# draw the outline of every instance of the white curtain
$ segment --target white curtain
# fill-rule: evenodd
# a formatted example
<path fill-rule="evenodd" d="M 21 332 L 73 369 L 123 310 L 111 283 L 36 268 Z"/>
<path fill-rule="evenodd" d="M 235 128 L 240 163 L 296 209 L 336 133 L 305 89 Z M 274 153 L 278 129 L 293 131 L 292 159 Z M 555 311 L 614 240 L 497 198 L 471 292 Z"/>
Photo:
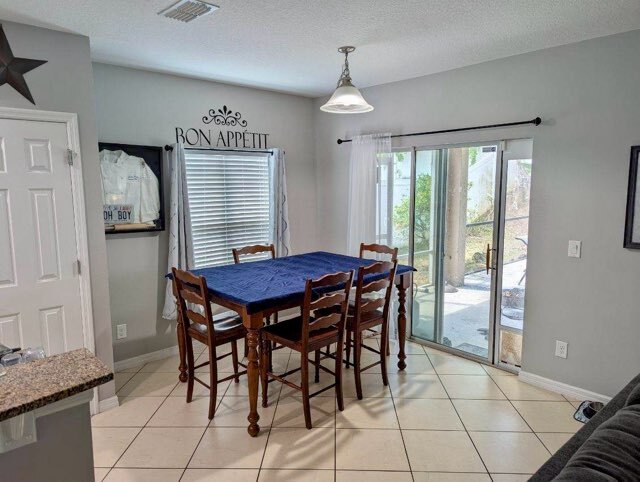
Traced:
<path fill-rule="evenodd" d="M 350 171 L 348 217 L 348 255 L 358 256 L 361 242 L 372 243 L 377 242 L 377 219 L 379 214 L 377 210 L 377 181 L 379 166 L 388 165 L 392 155 L 390 133 L 357 136 L 353 138 L 350 160 Z M 389 320 L 389 337 L 393 340 L 397 340 L 397 320 L 394 314 L 395 310 L 391 308 Z"/>
<path fill-rule="evenodd" d="M 376 190 L 378 166 L 388 162 L 391 157 L 391 138 L 389 133 L 357 136 L 353 138 L 351 147 L 348 216 L 348 255 L 358 256 L 360 243 L 376 243 Z"/>
<path fill-rule="evenodd" d="M 187 269 L 194 263 L 191 251 L 191 226 L 189 214 L 189 206 L 186 179 L 185 157 L 184 146 L 180 144 L 174 144 L 169 156 L 170 182 L 169 240 L 169 248 L 167 268 L 167 272 L 171 272 L 172 267 Z M 177 319 L 176 305 L 171 283 L 168 279 L 166 287 L 165 300 L 162 317 L 166 319 Z"/>
<path fill-rule="evenodd" d="M 291 255 L 289 222 L 288 213 L 288 203 L 286 181 L 285 154 L 283 149 L 273 148 L 269 160 L 272 184 L 272 207 L 272 241 L 275 246 L 276 254 L 279 257 Z"/>

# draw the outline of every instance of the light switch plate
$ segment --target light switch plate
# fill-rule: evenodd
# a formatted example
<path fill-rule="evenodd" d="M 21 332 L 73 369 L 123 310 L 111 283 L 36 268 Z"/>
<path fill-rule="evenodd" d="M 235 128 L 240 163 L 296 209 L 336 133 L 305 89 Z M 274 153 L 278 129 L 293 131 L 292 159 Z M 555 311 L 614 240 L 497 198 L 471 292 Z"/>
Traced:
<path fill-rule="evenodd" d="M 568 256 L 571 257 L 576 258 L 580 258 L 581 256 L 581 241 L 575 240 L 569 240 L 568 245 Z"/>

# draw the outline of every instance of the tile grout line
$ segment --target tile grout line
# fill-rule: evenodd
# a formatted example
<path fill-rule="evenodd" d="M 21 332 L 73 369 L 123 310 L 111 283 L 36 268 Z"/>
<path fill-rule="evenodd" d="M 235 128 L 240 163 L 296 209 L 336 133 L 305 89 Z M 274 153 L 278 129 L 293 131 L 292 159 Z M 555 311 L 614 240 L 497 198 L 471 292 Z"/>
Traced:
<path fill-rule="evenodd" d="M 530 433 L 534 434 L 536 438 L 542 445 L 547 452 L 551 455 L 553 455 L 536 432 L 533 429 L 529 423 L 524 417 L 513 403 L 513 401 L 507 395 L 494 379 L 494 378 L 487 370 L 482 367 L 483 369 L 492 381 L 497 387 L 498 389 L 513 408 L 530 430 L 530 432 L 522 432 L 518 431 L 518 432 L 509 431 L 508 433 Z M 488 470 L 487 471 L 491 479 L 494 480 Z M 517 400 L 520 401 L 537 401 L 535 400 Z M 554 400 L 541 400 L 547 402 L 551 402 Z M 476 446 L 469 434 L 469 438 L 470 438 L 475 447 Z M 457 414 L 457 409 L 453 403 L 452 403 Z M 487 432 L 491 433 L 492 431 L 481 431 L 483 432 Z M 484 465 L 484 461 L 481 456 L 480 457 Z M 565 399 L 564 395 L 560 395 Z M 499 432 L 504 432 L 503 430 Z M 566 401 L 569 403 L 571 402 Z M 465 428 L 466 431 L 466 425 Z M 509 375 L 504 375 L 507 376 Z M 445 390 L 446 392 L 446 387 Z M 464 421 L 463 424 L 464 426 Z M 468 429 L 467 432 L 468 434 Z M 476 449 L 477 451 L 477 446 Z M 486 463 L 485 466 L 486 468 Z"/>
<path fill-rule="evenodd" d="M 551 455 L 549 456 L 553 455 L 551 452 L 546 446 L 542 440 L 539 436 L 533 429 L 529 423 L 522 414 L 513 403 L 512 400 L 507 397 L 507 401 L 508 400 L 510 404 L 522 419 L 529 428 L 545 449 Z"/>
<path fill-rule="evenodd" d="M 275 418 L 282 393 L 283 387 L 284 389 L 284 384 L 278 382 L 280 386 L 275 404 L 274 411 L 269 430 L 265 444 L 259 467 L 258 468 L 258 473 L 256 478 L 256 482 L 258 482 L 263 469 L 262 467 L 267 450 L 269 441 L 272 431 L 274 427 Z M 293 352 L 290 349 L 289 354 L 285 368 L 285 373 L 288 369 L 291 358 Z M 267 395 L 268 391 L 269 382 L 267 382 Z M 259 387 L 262 382 L 259 378 Z M 259 394 L 258 398 L 261 399 L 261 395 Z"/>
<path fill-rule="evenodd" d="M 114 464 L 109 470 L 109 472 L 105 475 L 105 479 L 111 471 L 115 468 L 117 464 L 131 446 L 142 432 L 147 427 L 149 423 L 156 414 L 161 408 L 170 396 L 173 391 L 183 382 L 177 381 L 166 396 L 162 397 L 164 399 L 141 428 L 136 435 L 118 458 Z M 205 428 L 202 435 L 191 456 L 180 478 L 181 480 L 186 470 L 186 469 L 198 446 L 211 422 L 209 422 Z M 134 376 L 140 373 L 148 373 L 140 371 L 151 362 L 143 364 L 139 369 L 134 375 Z M 123 387 L 133 379 L 133 375 L 118 391 L 119 393 Z M 164 427 L 167 428 L 201 428 L 199 427 L 177 427 L 171 426 L 173 427 Z M 149 374 L 160 373 L 164 373 L 162 372 L 148 372 Z M 225 390 L 225 394 L 229 387 L 227 384 L 227 389 Z M 144 398 L 142 397 L 131 397 L 134 398 Z M 217 410 L 218 405 L 217 403 L 216 410 Z M 162 427 L 155 427 L 158 428 L 164 428 Z M 174 371 L 170 373 L 176 373 Z M 150 396 L 146 398 L 151 398 Z M 156 398 L 161 398 L 160 396 Z M 153 428 L 152 426 L 148 428 Z"/>
<path fill-rule="evenodd" d="M 552 456 L 553 455 L 536 432 L 533 429 L 525 418 L 519 411 L 512 401 L 506 394 L 498 384 L 497 384 L 494 379 L 494 383 L 498 386 L 498 388 L 503 394 L 506 398 L 509 403 L 514 409 L 529 428 L 534 435 L 542 445 L 547 452 Z"/>
<path fill-rule="evenodd" d="M 509 403 L 514 409 L 529 428 L 545 449 L 551 456 L 553 455 L 544 443 L 537 433 L 513 403 L 513 402 L 496 382 L 494 381 L 498 388 L 503 394 Z M 516 400 L 519 401 L 530 401 L 528 400 Z M 551 402 L 553 400 L 546 400 L 547 402 Z M 560 395 L 564 398 L 564 395 Z M 536 400 L 531 400 L 534 401 Z"/>
<path fill-rule="evenodd" d="M 105 480 L 113 469 L 122 456 L 129 448 L 141 432 L 144 427 L 143 426 L 121 454 L 111 467 L 109 467 L 107 472 L 101 480 Z M 118 396 L 118 392 L 119 392 L 135 377 L 146 364 L 142 364 L 136 372 L 118 372 L 121 373 L 133 373 L 131 377 L 124 383 L 122 387 L 116 391 L 115 395 Z M 163 404 L 164 400 L 158 405 L 158 408 L 154 412 L 149 418 L 145 424 L 148 423 L 155 414 Z M 122 428 L 120 427 L 104 427 L 107 428 Z M 130 427 L 121 427 L 124 428 L 132 428 Z M 95 459 L 94 462 L 94 470 L 95 468 Z M 131 427 L 134 428 L 139 428 L 137 427 Z"/>
<path fill-rule="evenodd" d="M 403 430 L 398 415 L 392 388 L 389 385 L 389 391 L 391 395 L 391 399 L 394 409 L 394 413 L 396 417 L 397 422 L 399 431 L 403 445 L 404 450 L 412 480 L 415 480 L 411 463 L 406 445 L 404 438 Z M 435 373 L 435 368 L 431 362 L 430 358 L 426 355 L 425 351 L 425 355 L 429 364 Z M 394 362 L 396 357 L 392 357 L 390 354 L 389 358 Z M 383 350 L 379 347 L 380 351 Z M 396 365 L 397 368 L 397 362 Z"/>
<path fill-rule="evenodd" d="M 479 432 L 498 433 L 502 432 L 511 433 L 533 433 L 548 453 L 552 454 L 538 434 L 533 429 L 530 424 L 519 411 L 514 404 L 514 400 L 508 397 L 504 391 L 496 381 L 496 377 L 487 371 L 481 363 L 481 366 L 486 373 L 485 375 L 475 375 L 480 376 L 488 376 L 491 381 L 497 386 L 499 391 L 505 398 L 523 421 L 531 432 L 519 431 L 511 431 L 503 430 L 499 431 L 491 430 L 478 430 L 473 432 Z M 133 398 L 160 398 L 163 400 L 147 420 L 111 467 L 107 467 L 107 470 L 102 480 L 108 477 L 112 471 L 144 430 L 149 427 L 150 422 L 167 401 L 173 391 L 182 383 L 175 383 L 169 393 L 170 394 L 159 397 L 130 397 Z M 437 398 L 442 400 L 446 399 L 449 400 L 462 424 L 465 432 L 470 439 L 483 464 L 488 475 L 492 481 L 494 479 L 489 472 L 485 462 L 479 452 L 475 442 L 471 439 L 469 430 L 461 419 L 460 414 L 442 380 L 441 375 L 435 368 L 429 354 L 424 347 L 421 347 L 436 377 L 446 393 L 447 398 Z M 393 391 L 389 385 L 390 397 L 374 397 L 377 398 L 390 398 L 394 407 L 394 414 L 395 414 L 408 463 L 410 472 L 413 480 L 414 477 L 412 468 L 403 434 L 403 430 L 421 430 L 411 428 L 403 429 L 400 425 L 399 417 L 397 411 L 396 398 Z M 263 470 L 267 470 L 263 465 L 267 450 L 270 436 L 273 426 L 278 406 L 281 399 L 284 386 L 281 385 L 277 395 L 276 402 L 274 406 L 274 414 L 271 420 L 271 424 L 263 452 L 257 476 L 259 478 Z M 337 423 L 338 413 L 334 404 L 334 465 L 333 469 L 334 477 L 334 481 L 337 480 Z M 209 421 L 193 451 L 186 466 L 182 471 L 180 478 L 182 480 L 194 455 L 202 441 L 208 429 L 211 428 L 212 421 Z M 137 375 L 143 373 L 147 375 L 151 375 L 155 373 L 165 373 L 163 372 L 144 372 L 143 369 L 148 363 L 139 367 L 136 372 L 119 372 L 122 373 L 131 373 L 132 377 L 128 379 L 118 391 L 119 394 L 131 381 Z M 219 410 L 221 404 L 225 397 L 236 398 L 229 393 L 231 384 L 234 380 L 231 380 L 220 397 L 220 400 L 217 405 L 217 410 Z M 573 408 L 573 404 L 562 394 L 562 400 L 539 400 L 531 399 L 516 401 L 549 402 L 558 402 L 569 403 Z M 287 358 L 287 367 L 291 362 L 292 354 L 290 351 Z M 487 398 L 472 399 L 463 398 L 462 400 L 492 400 Z M 102 427 L 105 428 L 138 428 L 136 427 L 112 427 Z M 422 399 L 422 397 L 401 397 L 411 399 Z M 153 428 L 177 428 L 172 426 L 165 427 L 151 427 Z M 571 434 L 571 432 L 550 432 L 553 433 L 562 433 Z M 180 428 L 200 428 L 190 426 Z M 394 359 L 393 353 L 389 361 Z M 311 470 L 309 469 L 299 469 L 302 470 Z M 372 374 L 376 376 L 381 374 Z M 466 374 L 457 374 L 461 376 Z M 136 469 L 141 469 L 144 467 L 140 467 Z M 420 356 L 419 353 L 414 355 Z M 176 373 L 174 372 L 165 372 L 168 373 Z"/>
<path fill-rule="evenodd" d="M 461 423 L 468 438 L 472 444 L 478 456 L 482 463 L 485 468 L 487 474 L 489 474 L 490 479 L 493 480 L 491 476 L 487 466 L 469 432 L 452 400 L 450 395 L 438 373 L 434 366 L 434 370 L 445 392 L 449 398 L 449 401 L 457 415 Z M 430 362 L 433 365 L 430 358 L 428 353 L 424 350 Z"/>
<path fill-rule="evenodd" d="M 204 437 L 211 425 L 212 421 L 213 420 L 209 420 L 208 424 L 206 425 L 204 430 L 200 438 L 196 444 L 192 453 L 183 470 L 181 476 L 180 474 L 179 482 L 182 480 L 196 452 Z M 236 382 L 232 380 L 227 386 L 219 402 L 216 399 L 216 406 L 214 414 L 218 411 L 223 400 L 231 385 L 231 384 Z M 178 386 L 176 385 L 174 389 Z M 197 361 L 193 363 L 197 363 Z"/>
<path fill-rule="evenodd" d="M 124 455 L 129 449 L 142 432 L 147 426 L 149 422 L 162 406 L 165 402 L 169 395 L 167 395 L 157 408 L 145 423 L 142 427 L 140 427 L 138 432 L 132 440 L 114 463 L 105 477 L 106 478 L 113 469 L 116 468 L 117 463 L 119 462 Z M 176 383 L 169 393 L 178 385 Z M 134 427 L 137 428 L 139 427 Z"/>

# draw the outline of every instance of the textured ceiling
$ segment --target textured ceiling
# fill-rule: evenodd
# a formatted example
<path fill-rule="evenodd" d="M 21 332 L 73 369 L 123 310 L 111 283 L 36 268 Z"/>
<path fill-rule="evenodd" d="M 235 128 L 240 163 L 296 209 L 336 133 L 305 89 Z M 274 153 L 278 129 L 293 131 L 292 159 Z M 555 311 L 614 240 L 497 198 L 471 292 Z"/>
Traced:
<path fill-rule="evenodd" d="M 351 58 L 352 75 L 356 86 L 362 87 L 406 79 L 535 50 L 640 28 L 640 0 L 244 0 L 212 0 L 222 8 L 213 14 L 185 24 L 158 16 L 157 12 L 171 4 L 175 0 L 0 0 L 0 18 L 90 36 L 93 60 L 313 96 L 330 93 L 340 73 L 341 59 L 335 50 L 342 45 L 354 45 L 358 48 Z"/>

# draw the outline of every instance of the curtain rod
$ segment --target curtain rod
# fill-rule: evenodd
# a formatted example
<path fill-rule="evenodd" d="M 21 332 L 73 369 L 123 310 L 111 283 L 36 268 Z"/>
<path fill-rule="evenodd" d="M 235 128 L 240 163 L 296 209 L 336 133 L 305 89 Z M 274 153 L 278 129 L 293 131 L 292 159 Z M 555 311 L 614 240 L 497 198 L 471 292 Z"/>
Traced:
<path fill-rule="evenodd" d="M 506 127 L 530 124 L 537 126 L 541 124 L 542 120 L 539 116 L 531 120 L 506 123 L 477 126 L 431 131 L 403 134 L 398 134 L 389 136 L 393 138 L 438 134 L 447 133 L 458 132 L 493 128 Z M 338 139 L 337 144 L 352 142 L 352 139 Z"/>
<path fill-rule="evenodd" d="M 185 147 L 184 150 L 207 150 L 229 152 L 235 152 L 258 153 L 264 153 L 273 154 L 273 150 L 262 150 L 242 149 L 226 148 L 204 147 Z M 165 145 L 165 151 L 172 151 L 173 147 L 170 145 Z"/>

